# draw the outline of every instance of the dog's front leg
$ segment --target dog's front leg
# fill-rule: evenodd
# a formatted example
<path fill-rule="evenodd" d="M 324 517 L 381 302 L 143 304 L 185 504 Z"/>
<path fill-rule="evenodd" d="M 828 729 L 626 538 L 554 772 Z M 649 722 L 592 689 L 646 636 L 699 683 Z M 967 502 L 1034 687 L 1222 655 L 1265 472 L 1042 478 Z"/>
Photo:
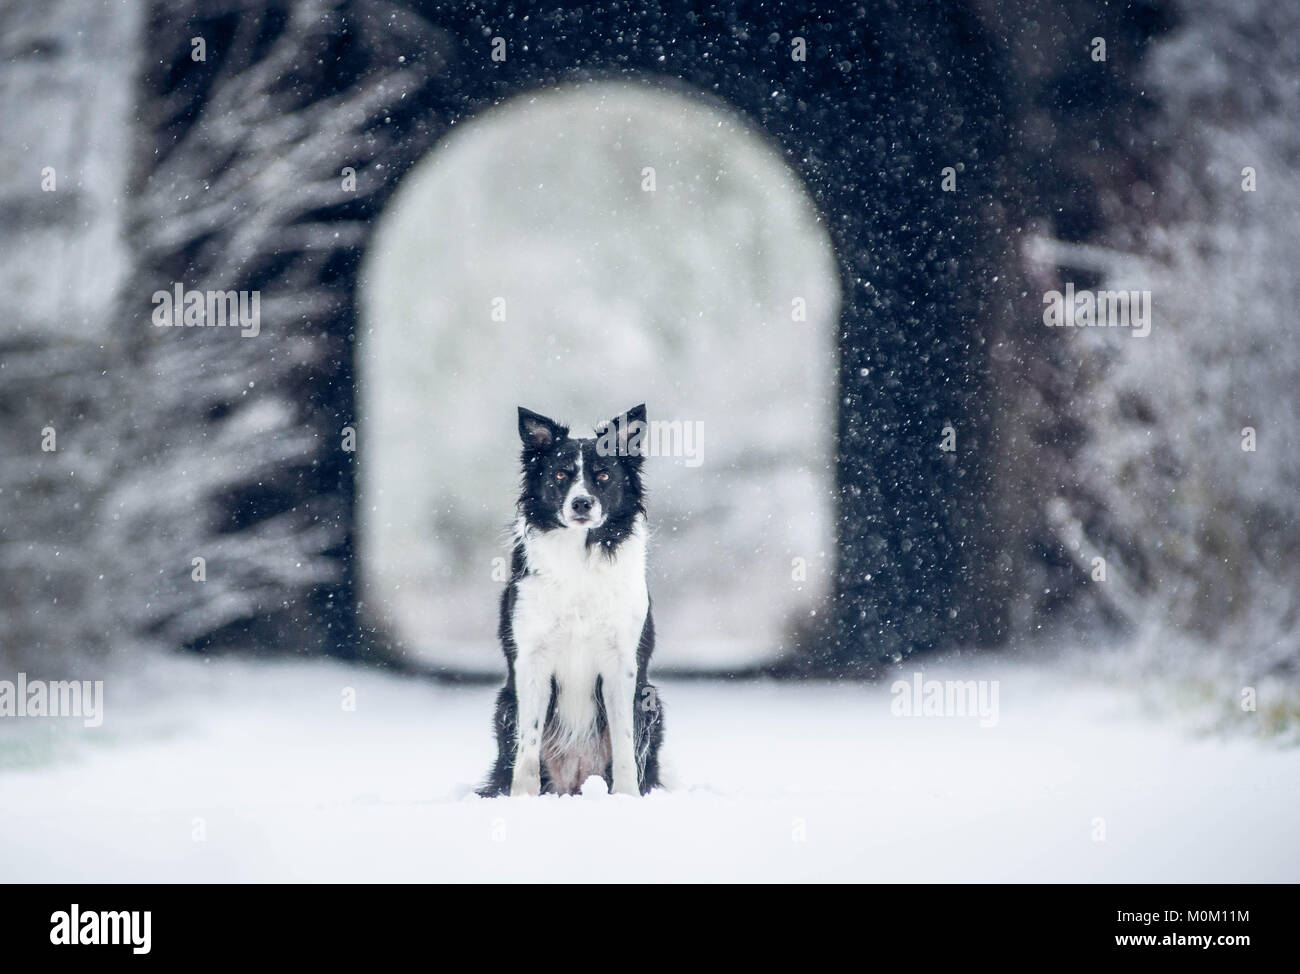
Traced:
<path fill-rule="evenodd" d="M 616 794 L 640 795 L 639 779 L 635 756 L 633 717 L 633 709 L 636 686 L 635 647 L 626 653 L 621 645 L 618 651 L 610 656 L 608 664 L 601 669 L 602 685 L 610 738 L 612 773 L 612 792 Z"/>
<path fill-rule="evenodd" d="M 538 795 L 540 791 L 540 750 L 543 731 L 542 724 L 549 701 L 551 675 L 540 653 L 534 649 L 527 652 L 521 647 L 515 666 L 517 706 L 516 745 L 510 793 L 512 797 Z"/>

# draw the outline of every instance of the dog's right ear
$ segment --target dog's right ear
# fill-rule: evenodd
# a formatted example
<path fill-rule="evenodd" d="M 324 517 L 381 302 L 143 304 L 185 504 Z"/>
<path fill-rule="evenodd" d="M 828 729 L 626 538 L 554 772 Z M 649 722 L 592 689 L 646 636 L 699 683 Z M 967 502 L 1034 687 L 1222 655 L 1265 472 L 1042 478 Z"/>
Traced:
<path fill-rule="evenodd" d="M 530 452 L 546 452 L 557 442 L 567 437 L 568 429 L 546 417 L 522 407 L 518 407 L 518 426 L 520 438 L 526 450 Z"/>

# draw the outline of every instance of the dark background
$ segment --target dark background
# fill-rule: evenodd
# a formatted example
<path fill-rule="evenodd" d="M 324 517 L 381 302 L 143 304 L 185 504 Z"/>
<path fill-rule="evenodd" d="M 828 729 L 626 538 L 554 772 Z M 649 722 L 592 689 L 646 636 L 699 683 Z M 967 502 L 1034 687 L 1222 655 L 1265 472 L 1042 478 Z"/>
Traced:
<path fill-rule="evenodd" d="M 99 330 L 26 312 L 20 295 L 0 329 L 4 488 L 0 494 L 1 658 L 20 666 L 155 647 L 210 652 L 237 649 L 401 662 L 404 650 L 367 623 L 353 562 L 356 455 L 338 449 L 338 431 L 353 421 L 357 277 L 372 222 L 403 175 L 451 126 L 519 93 L 568 81 L 616 77 L 683 85 L 736 109 L 777 144 L 826 218 L 840 263 L 841 291 L 835 598 L 817 626 L 792 629 L 786 673 L 869 674 L 888 660 L 935 649 L 1015 645 L 1063 630 L 1106 638 L 1155 623 L 1277 673 L 1296 661 L 1296 529 L 1287 460 L 1253 488 L 1198 467 L 1179 409 L 1159 388 L 1107 388 L 1111 360 L 1128 349 L 1084 350 L 1041 325 L 1042 293 L 1067 278 L 1082 289 L 1104 280 L 1096 262 L 1032 264 L 1024 255 L 1029 238 L 1165 259 L 1167 289 L 1199 269 L 1160 250 L 1182 221 L 1215 224 L 1241 177 L 1219 164 L 1216 133 L 1251 130 L 1293 162 L 1295 46 L 1287 39 L 1295 5 L 1262 6 L 1219 22 L 1211 4 L 1001 2 L 718 5 L 606 3 L 598 9 L 357 1 L 321 4 L 166 2 L 136 5 L 139 23 L 120 30 L 141 46 L 140 69 L 130 73 L 123 193 L 113 204 L 129 257 L 124 279 L 103 295 Z M 148 295 L 174 280 L 293 296 L 265 309 L 270 345 L 194 335 L 182 345 L 152 331 Z M 41 112 L 27 76 L 60 69 L 84 41 L 17 3 L 3 7 L 8 111 Z M 54 223 L 74 233 L 95 175 L 74 165 L 72 203 L 35 192 L 38 145 L 15 135 L 8 148 L 28 160 L 0 203 L 0 223 L 18 245 Z M 1149 52 L 1186 34 L 1228 80 L 1175 91 L 1149 74 Z M 1089 418 L 1112 403 L 1112 419 L 1148 434 L 1127 481 L 1085 460 L 1114 430 Z M 1263 418 L 1220 398 L 1223 442 L 1235 447 L 1238 427 L 1273 420 L 1271 450 L 1286 452 L 1294 389 L 1277 389 L 1278 413 Z M 252 441 L 240 431 L 240 410 L 261 395 L 291 404 L 282 425 Z M 1234 349 L 1245 367 L 1291 339 L 1280 320 Z M 1277 235 L 1276 277 L 1290 281 L 1286 233 L 1255 211 L 1227 218 Z M 194 550 L 222 561 L 222 585 L 192 586 L 188 579 Z M 1089 581 L 1088 552 L 1111 558 L 1124 584 L 1111 592 Z M 1260 577 L 1292 597 L 1251 608 Z M 358 168 L 358 193 L 338 193 L 339 159 Z M 1156 321 L 1196 348 L 1198 321 Z M 94 3 L 93 23 L 115 24 L 125 8 Z M 40 454 L 39 429 L 58 427 L 60 452 Z M 1170 490 L 1191 486 L 1193 509 L 1167 507 Z M 955 454 L 935 448 L 949 420 L 960 436 Z M 944 166 L 958 168 L 957 192 L 938 191 Z M 791 37 L 807 39 L 807 62 L 789 59 Z M 495 35 L 510 46 L 504 64 L 488 57 Z M 1091 38 L 1106 39 L 1107 61 L 1090 58 Z M 206 39 L 207 61 L 191 59 L 193 36 Z M 72 125 L 62 148 L 75 159 L 78 133 Z"/>

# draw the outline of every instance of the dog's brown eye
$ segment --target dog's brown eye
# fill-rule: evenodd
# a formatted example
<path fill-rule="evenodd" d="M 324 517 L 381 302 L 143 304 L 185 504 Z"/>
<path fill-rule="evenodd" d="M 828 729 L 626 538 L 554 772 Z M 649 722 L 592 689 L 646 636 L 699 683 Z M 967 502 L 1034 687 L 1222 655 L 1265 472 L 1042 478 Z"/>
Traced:
<path fill-rule="evenodd" d="M 607 471 L 600 471 L 596 478 L 598 482 L 607 482 L 610 476 Z"/>
<path fill-rule="evenodd" d="M 557 471 L 555 475 L 555 479 L 562 481 L 567 479 L 568 475 L 565 471 Z"/>

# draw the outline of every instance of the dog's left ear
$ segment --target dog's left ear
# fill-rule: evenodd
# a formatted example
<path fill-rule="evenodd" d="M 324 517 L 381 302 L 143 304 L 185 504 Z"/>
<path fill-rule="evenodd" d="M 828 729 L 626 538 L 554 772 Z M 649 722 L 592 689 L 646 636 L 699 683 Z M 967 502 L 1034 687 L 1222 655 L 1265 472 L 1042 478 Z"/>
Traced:
<path fill-rule="evenodd" d="M 629 423 L 639 423 L 643 425 L 646 423 L 646 405 L 643 403 L 629 409 L 624 415 Z M 620 423 L 623 417 L 615 417 L 613 422 Z"/>
<path fill-rule="evenodd" d="M 639 462 L 644 459 L 648 426 L 646 419 L 646 405 L 642 403 L 613 418 L 598 429 L 597 449 L 603 455 L 615 454 Z"/>

